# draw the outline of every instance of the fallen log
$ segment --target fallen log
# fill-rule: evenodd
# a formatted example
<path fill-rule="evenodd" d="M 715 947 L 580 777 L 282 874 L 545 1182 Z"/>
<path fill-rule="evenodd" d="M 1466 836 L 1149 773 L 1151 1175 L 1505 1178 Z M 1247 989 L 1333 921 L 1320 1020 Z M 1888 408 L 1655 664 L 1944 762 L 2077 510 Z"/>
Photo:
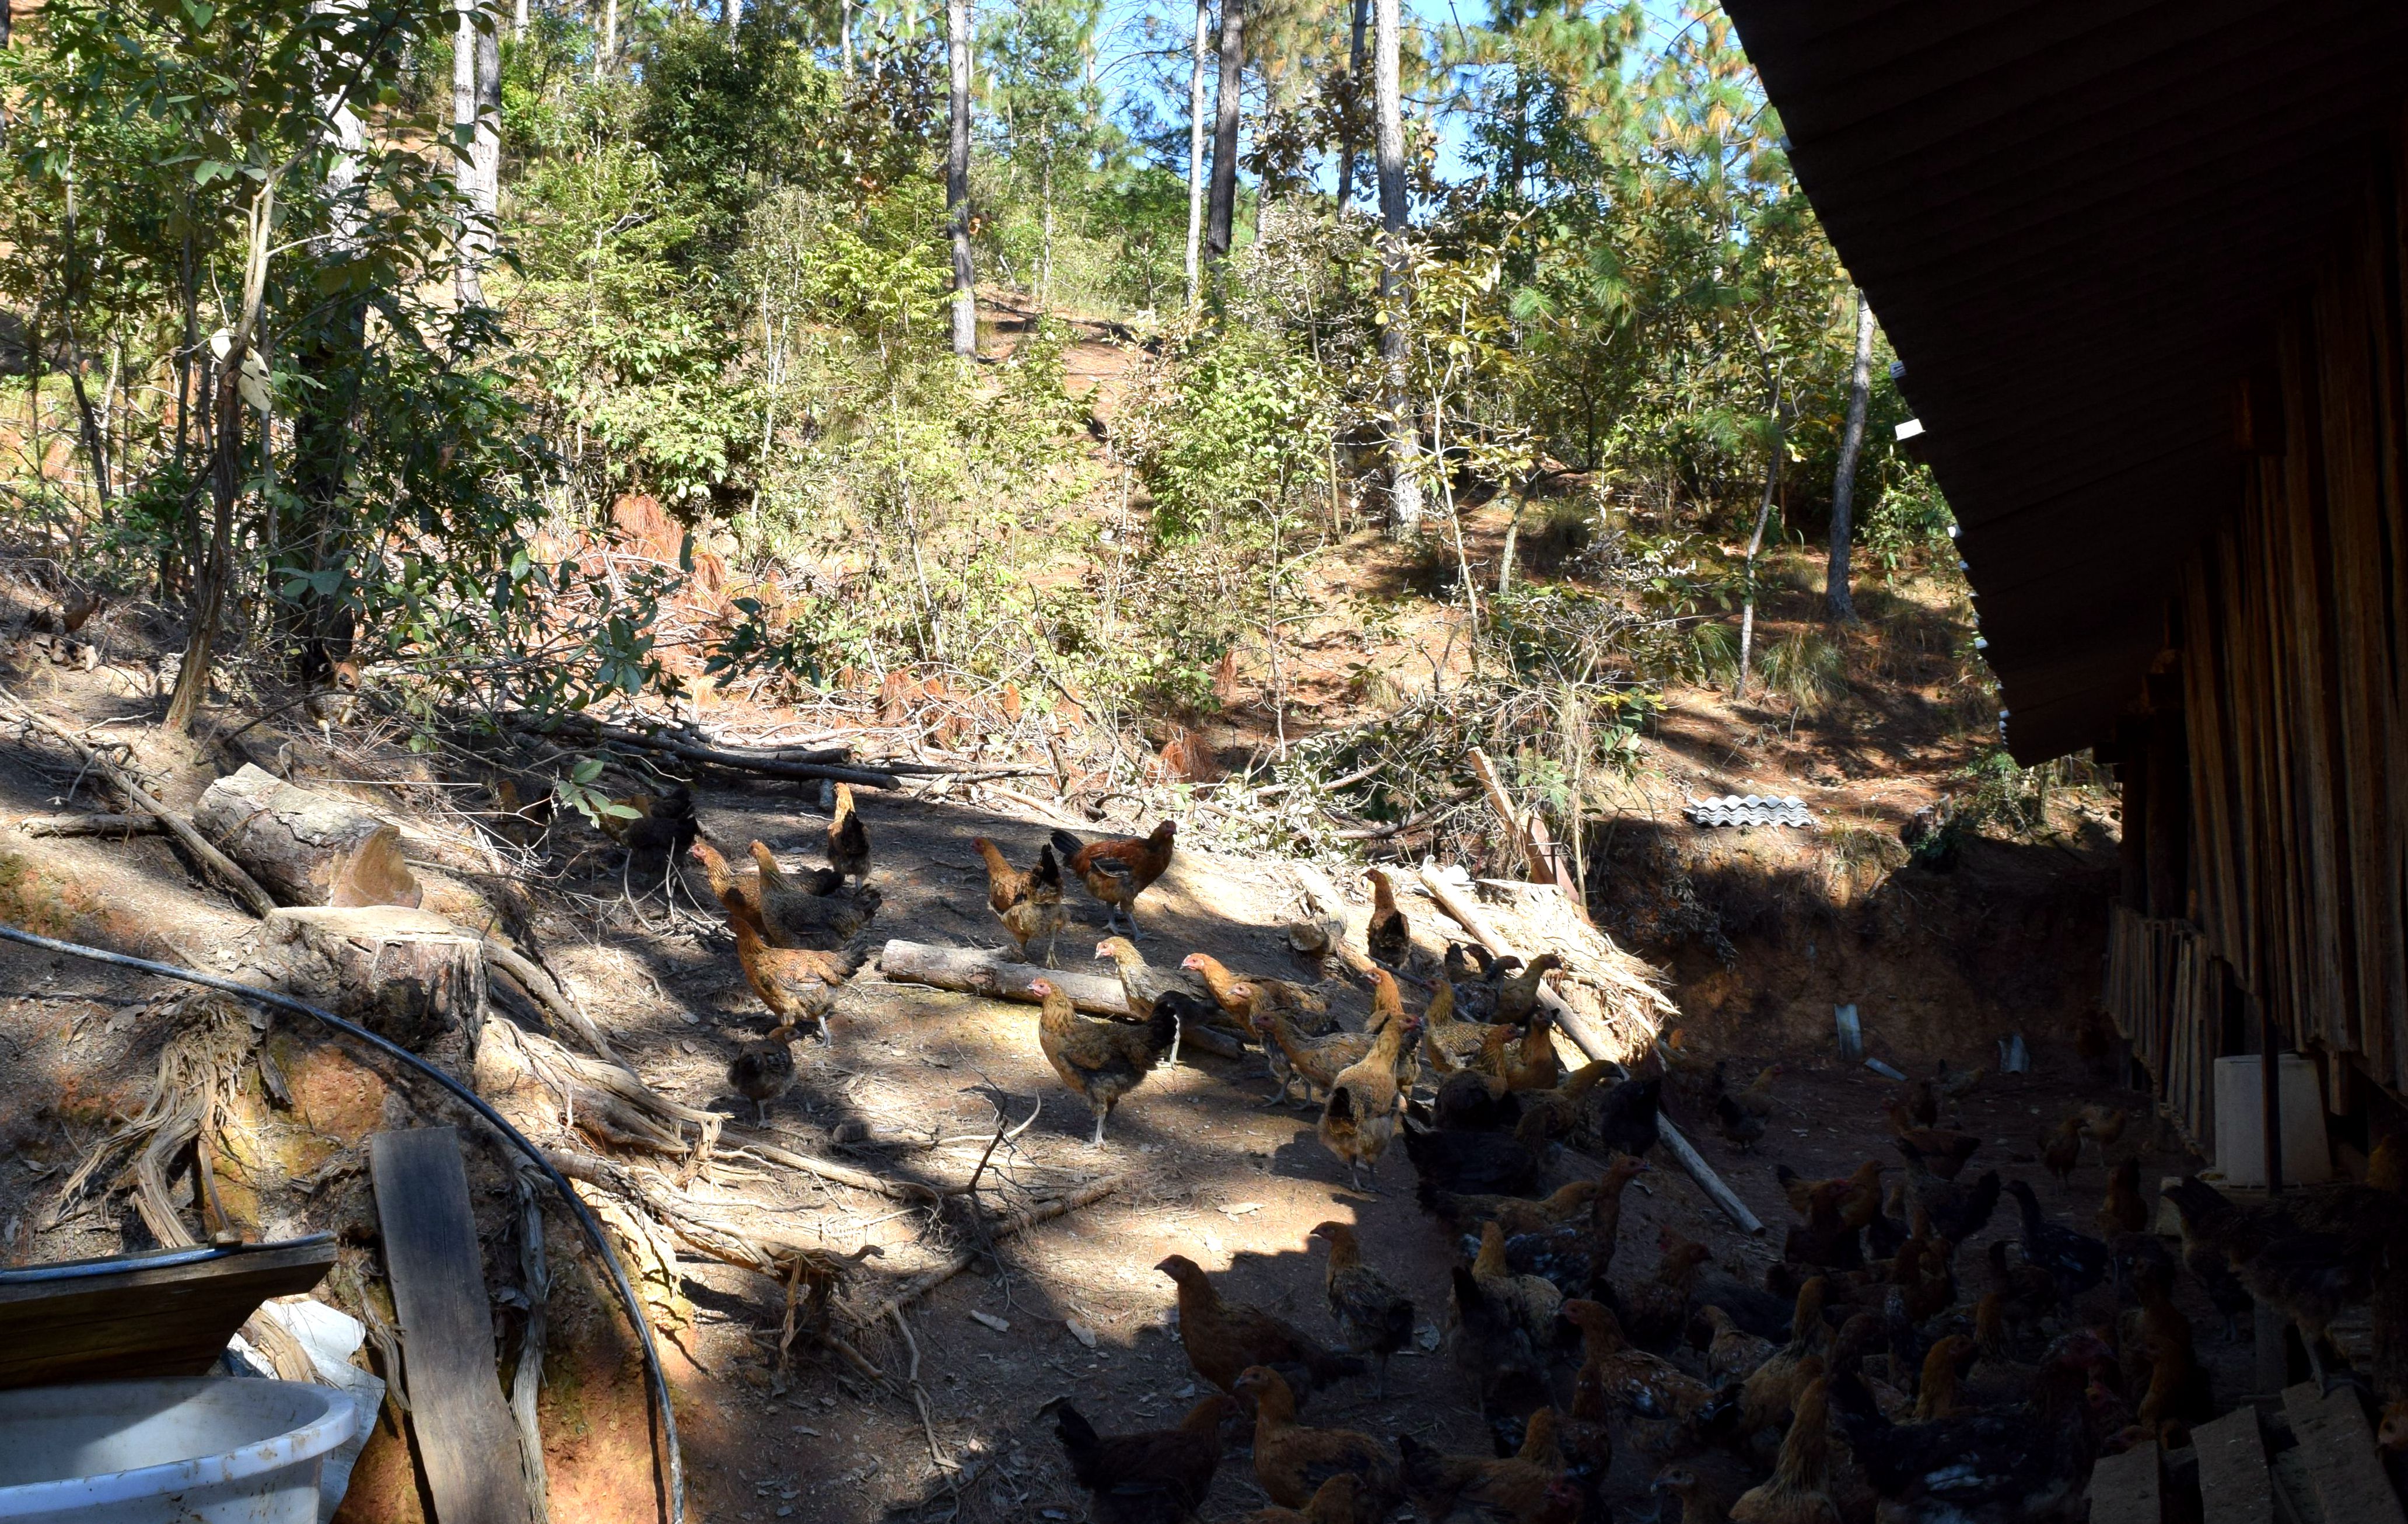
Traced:
<path fill-rule="evenodd" d="M 941 1199 L 940 1193 L 932 1187 L 911 1181 L 895 1180 L 813 1157 L 797 1154 L 752 1136 L 749 1129 L 739 1134 L 742 1149 L 768 1162 L 803 1172 L 853 1188 L 896 1200 L 935 1202 Z"/>
<path fill-rule="evenodd" d="M 250 763 L 211 784 L 195 804 L 193 821 L 251 875 L 286 903 L 302 906 L 419 905 L 422 893 L 402 858 L 398 829 L 382 816 L 349 798 L 289 784 Z"/>
<path fill-rule="evenodd" d="M 480 938 L 431 913 L 405 906 L 278 908 L 267 918 L 261 949 L 275 964 L 281 986 L 416 1053 L 443 1033 L 464 1029 L 474 1045 L 486 1020 L 487 983 Z"/>
<path fill-rule="evenodd" d="M 192 823 L 171 812 L 106 755 L 69 731 L 40 715 L 13 697 L 0 690 L 0 700 L 25 723 L 64 742 L 134 806 L 158 819 L 189 853 L 238 897 L 254 914 L 265 917 L 277 908 L 277 901 L 246 872 L 208 841 Z"/>
<path fill-rule="evenodd" d="M 542 717 L 515 712 L 504 717 L 509 726 L 528 733 L 556 737 L 563 730 L 595 740 L 668 755 L 689 761 L 789 781 L 833 782 L 890 790 L 901 786 L 898 776 L 891 771 L 836 765 L 831 760 L 799 760 L 823 755 L 815 753 L 741 752 L 724 747 L 609 726 L 584 716 L 560 715 Z M 832 758 L 849 755 L 847 749 L 838 748 L 825 755 Z"/>
<path fill-rule="evenodd" d="M 887 979 L 1027 1003 L 1039 1003 L 1039 999 L 1028 986 L 1041 977 L 1070 998 L 1077 1010 L 1125 1018 L 1130 1012 L 1119 978 L 1073 970 L 1049 970 L 1039 964 L 1019 962 L 982 949 L 919 943 L 896 939 L 885 943 L 877 967 Z M 1181 1043 L 1227 1059 L 1244 1056 L 1244 1043 L 1218 1029 L 1188 1026 L 1182 1031 Z"/>
<path fill-rule="evenodd" d="M 126 813 L 100 812 L 26 817 L 18 823 L 18 828 L 30 837 L 106 837 L 121 839 L 164 833 L 166 828 L 156 815 L 139 812 Z"/>
<path fill-rule="evenodd" d="M 1658 1114 L 1658 1139 L 1698 1186 L 1743 1231 L 1755 1236 L 1765 1231 L 1763 1222 L 1737 1197 L 1668 1117 Z M 1440 907 L 1496 956 L 1521 956 L 1491 926 L 1471 900 L 1468 890 L 1426 869 L 1419 877 Z M 1584 1054 L 1592 1059 L 1610 1058 L 1614 1049 L 1609 1035 L 1541 983 L 1538 998 Z"/>

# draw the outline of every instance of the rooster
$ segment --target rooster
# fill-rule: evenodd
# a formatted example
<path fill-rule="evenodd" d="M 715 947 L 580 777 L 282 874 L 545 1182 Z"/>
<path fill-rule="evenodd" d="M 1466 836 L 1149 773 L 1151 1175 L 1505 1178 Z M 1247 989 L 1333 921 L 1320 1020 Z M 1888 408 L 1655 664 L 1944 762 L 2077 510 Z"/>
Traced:
<path fill-rule="evenodd" d="M 1108 907 L 1108 929 L 1125 915 L 1131 938 L 1139 935 L 1134 911 L 1136 899 L 1164 874 L 1172 859 L 1176 822 L 1163 821 L 1145 838 L 1109 840 L 1083 844 L 1068 832 L 1057 828 L 1051 834 L 1051 844 L 1063 857 L 1064 865 L 1095 899 Z"/>
<path fill-rule="evenodd" d="M 1057 967 L 1055 943 L 1064 918 L 1060 866 L 1050 845 L 1041 847 L 1037 863 L 1026 870 L 1011 869 L 994 841 L 979 836 L 970 842 L 986 863 L 989 906 L 1017 944 L 1022 962 L 1027 962 L 1031 945 L 1041 937 L 1045 942 L 1047 968 Z"/>
<path fill-rule="evenodd" d="M 1176 1430 L 1100 1436 L 1082 1414 L 1063 1399 L 1048 1404 L 1056 1416 L 1056 1433 L 1076 1482 L 1094 1497 L 1093 1514 L 1099 1524 L 1176 1524 L 1193 1517 L 1209 1491 L 1222 1451 L 1221 1428 L 1239 1409 L 1233 1398 L 1214 1392 L 1196 1404 Z"/>
<path fill-rule="evenodd" d="M 1069 997 L 1045 979 L 1037 979 L 1027 987 L 1042 1000 L 1039 1027 L 1039 1047 L 1064 1084 L 1088 1100 L 1096 1122 L 1089 1146 L 1101 1145 L 1107 1118 L 1122 1097 L 1140 1084 L 1176 1040 L 1180 1022 L 1174 1011 L 1158 1008 L 1143 1025 L 1089 1018 L 1077 1013 Z"/>

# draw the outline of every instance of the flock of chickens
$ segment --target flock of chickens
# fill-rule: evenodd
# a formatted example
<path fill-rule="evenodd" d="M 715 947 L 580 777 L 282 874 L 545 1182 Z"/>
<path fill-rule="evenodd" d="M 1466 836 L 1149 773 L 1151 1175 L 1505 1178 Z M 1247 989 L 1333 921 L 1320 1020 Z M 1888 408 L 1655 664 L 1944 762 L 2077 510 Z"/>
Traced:
<path fill-rule="evenodd" d="M 1280 1105 L 1300 1094 L 1319 1110 L 1317 1135 L 1358 1185 L 1400 1137 L 1420 1202 L 1459 1251 L 1445 1291 L 1444 1344 L 1495 1453 L 1459 1456 L 1300 1419 L 1317 1393 L 1358 1378 L 1384 1390 L 1387 1360 L 1415 1337 L 1416 1304 L 1340 1221 L 1319 1224 L 1334 1342 L 1221 1294 L 1199 1265 L 1176 1254 L 1154 1267 L 1177 1285 L 1179 1337 L 1209 1395 L 1172 1431 L 1103 1435 L 1068 1402 L 1051 1404 L 1068 1465 L 1105 1524 L 1173 1524 L 1195 1517 L 1226 1452 L 1243 1445 L 1269 1506 L 1244 1517 L 1257 1524 L 1373 1524 L 1409 1501 L 1424 1520 L 1563 1524 L 1653 1516 L 1684 1524 L 2031 1524 L 2085 1517 L 2084 1485 L 2095 1459 L 2148 1438 L 2177 1446 L 2185 1424 L 2214 1415 L 2189 1320 L 2172 1300 L 2178 1274 L 2194 1276 L 2227 1323 L 2261 1300 L 2295 1321 L 2322 1379 L 2330 1324 L 2348 1306 L 2371 1301 L 2386 1441 L 2408 1425 L 2408 1144 L 2378 1145 L 2366 1181 L 2245 1208 L 2194 1179 L 2168 1189 L 2184 1229 L 2178 1252 L 2155 1234 L 2136 1160 L 2114 1158 L 2126 1114 L 2087 1106 L 2040 1138 L 2040 1160 L 2064 1193 L 2086 1148 L 2110 1169 L 2092 1234 L 2050 1220 L 2029 1181 L 1965 1173 L 1983 1140 L 1938 1124 L 1982 1074 L 1948 1070 L 1904 1085 L 1887 1108 L 1899 1164 L 1870 1158 L 1844 1179 L 1775 1172 L 1799 1219 L 1760 1285 L 1734 1279 L 1702 1244 L 1662 1231 L 1653 1267 L 1616 1274 L 1624 1193 L 1657 1141 L 1660 1106 L 1708 1118 L 1736 1149 L 1753 1148 L 1776 1105 L 1777 1064 L 1740 1087 L 1672 1033 L 1636 1074 L 1599 1061 L 1563 1073 L 1541 991 L 1553 956 L 1521 963 L 1451 945 L 1421 1014 L 1407 1014 L 1396 972 L 1416 955 L 1390 884 L 1375 872 L 1366 1028 L 1342 1030 L 1318 985 L 1235 972 L 1203 953 L 1158 969 L 1136 949 L 1136 900 L 1169 866 L 1175 830 L 1085 844 L 1060 831 L 1025 870 L 982 838 L 991 908 L 1022 952 L 1054 960 L 1068 877 L 1129 927 L 1095 948 L 1118 970 L 1127 1015 L 1085 1016 L 1053 980 L 1037 979 L 1039 1048 L 1064 1084 L 1090 1103 L 1098 1144 L 1111 1114 L 1191 1031 L 1212 1027 L 1258 1042 Z M 739 1055 L 730 1078 L 758 1107 L 791 1085 L 796 1028 L 824 1017 L 854 960 L 841 949 L 877 912 L 866 831 L 840 787 L 824 870 L 790 877 L 758 841 L 742 878 L 707 841 L 692 842 L 731 925 L 748 982 L 780 1025 Z M 1964 1257 L 2005 1197 L 2018 1230 Z"/>

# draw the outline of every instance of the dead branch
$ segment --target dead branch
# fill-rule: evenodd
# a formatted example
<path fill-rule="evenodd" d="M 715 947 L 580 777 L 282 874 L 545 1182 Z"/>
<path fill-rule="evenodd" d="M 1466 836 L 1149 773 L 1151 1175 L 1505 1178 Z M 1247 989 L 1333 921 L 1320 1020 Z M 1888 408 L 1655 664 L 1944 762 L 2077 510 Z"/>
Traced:
<path fill-rule="evenodd" d="M 124 840 L 134 836 L 160 834 L 166 829 L 157 815 L 147 813 L 120 813 L 99 812 L 25 817 L 18 823 L 18 828 L 30 837 L 105 837 Z"/>
<path fill-rule="evenodd" d="M 895 1200 L 935 1203 L 941 1199 L 937 1189 L 913 1182 L 894 1180 L 830 1161 L 799 1154 L 747 1137 L 742 1145 L 744 1151 L 767 1162 L 800 1171 L 853 1188 Z"/>
<path fill-rule="evenodd" d="M 831 765 L 831 759 L 850 755 L 842 747 L 826 753 L 746 753 L 663 735 L 636 731 L 575 715 L 538 716 L 516 711 L 503 717 L 512 728 L 539 735 L 567 730 L 601 741 L 677 756 L 683 760 L 788 781 L 835 782 L 890 790 L 899 787 L 899 778 L 891 771 Z"/>
<path fill-rule="evenodd" d="M 575 1036 L 595 1056 L 617 1064 L 620 1060 L 598 1027 L 577 1007 L 573 998 L 548 979 L 535 963 L 494 938 L 482 939 L 482 953 L 488 964 L 509 977 L 536 1005 Z"/>
<path fill-rule="evenodd" d="M 1101 1201 L 1125 1184 L 1126 1176 L 1114 1175 L 1099 1178 L 1062 1197 L 1008 1215 L 996 1223 L 988 1234 L 989 1245 Z M 968 1268 L 979 1257 L 980 1250 L 967 1250 L 911 1279 L 861 1321 L 864 1327 L 873 1326 Z"/>
<path fill-rule="evenodd" d="M 190 822 L 169 811 L 137 784 L 108 755 L 31 709 L 14 696 L 0 689 L 0 702 L 25 723 L 63 742 L 132 804 L 157 819 L 192 855 L 231 889 L 255 914 L 265 918 L 278 904 L 252 878 L 208 841 Z"/>

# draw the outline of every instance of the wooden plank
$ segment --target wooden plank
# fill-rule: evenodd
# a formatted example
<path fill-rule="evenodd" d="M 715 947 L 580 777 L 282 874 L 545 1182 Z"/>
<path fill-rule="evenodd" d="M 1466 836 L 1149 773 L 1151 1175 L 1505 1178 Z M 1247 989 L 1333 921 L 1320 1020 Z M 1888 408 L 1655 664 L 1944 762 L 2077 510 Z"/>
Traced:
<path fill-rule="evenodd" d="M 2089 1524 L 2161 1524 L 2162 1515 L 2159 1454 L 2155 1441 L 2145 1441 L 2126 1452 L 2098 1460 L 2086 1495 L 2090 1502 Z"/>
<path fill-rule="evenodd" d="M 101 1380 L 200 1375 L 209 1372 L 243 1322 L 268 1298 L 304 1293 L 319 1284 L 336 1260 L 333 1239 L 323 1237 L 237 1249 L 191 1249 L 0 1271 L 0 1388 Z"/>
<path fill-rule="evenodd" d="M 370 1160 L 385 1260 L 401 1332 L 404 1381 L 423 1473 L 440 1524 L 528 1524 L 516 1428 L 501 1391 L 484 1270 L 457 1133 L 449 1127 L 377 1133 L 370 1141 Z"/>
<path fill-rule="evenodd" d="M 2374 1445 L 2373 1439 L 2356 1394 L 2346 1386 L 2325 1397 L 2312 1381 L 2286 1388 L 2282 1398 L 2312 1485 L 2326 1519 L 2335 1524 L 2408 1524 Z"/>
<path fill-rule="evenodd" d="M 2245 1405 L 2217 1420 L 2192 1430 L 2192 1443 L 2198 1461 L 2203 1524 L 2271 1524 L 2273 1515 L 2272 1485 L 2256 1408 Z"/>

